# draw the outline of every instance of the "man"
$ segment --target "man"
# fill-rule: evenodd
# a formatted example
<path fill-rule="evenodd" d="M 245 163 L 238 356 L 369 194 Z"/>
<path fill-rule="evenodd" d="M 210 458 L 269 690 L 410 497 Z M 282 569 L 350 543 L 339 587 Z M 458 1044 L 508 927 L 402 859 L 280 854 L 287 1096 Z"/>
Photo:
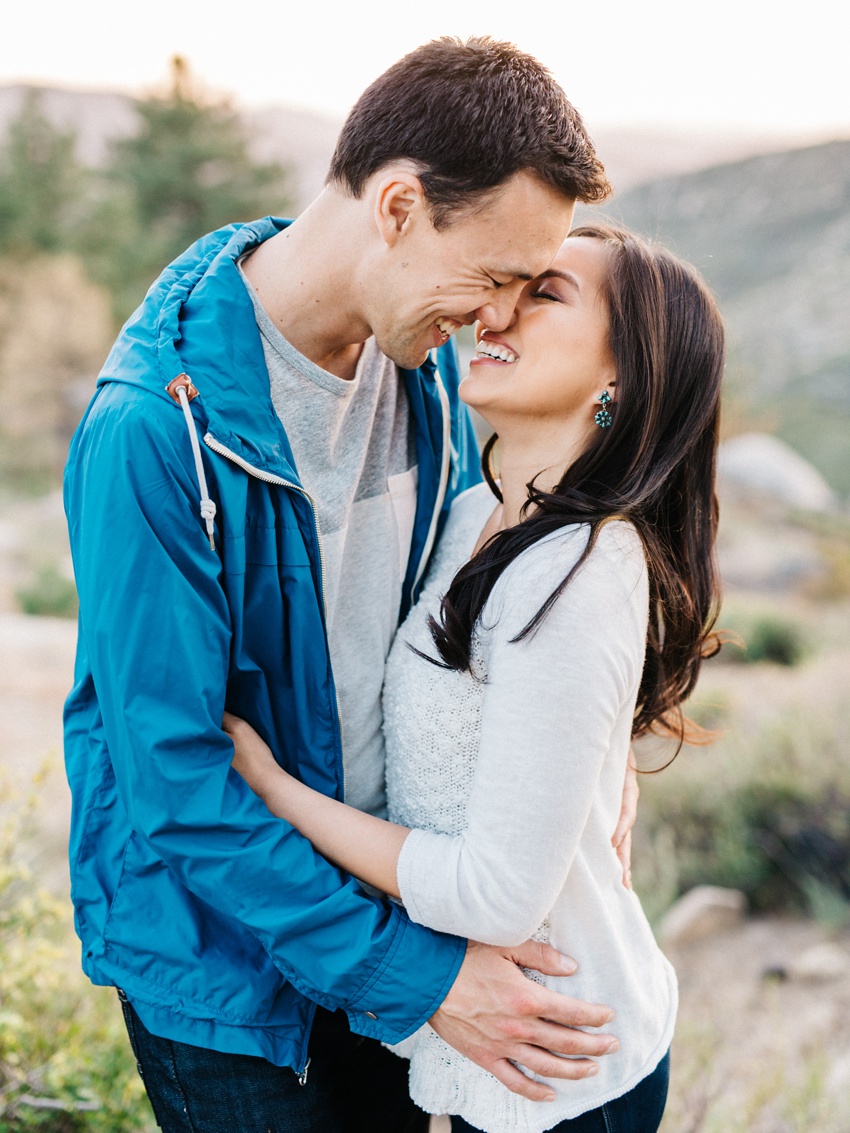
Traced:
<path fill-rule="evenodd" d="M 284 766 L 327 793 L 379 814 L 384 804 L 379 700 L 383 665 L 398 618 L 414 600 L 452 498 L 477 478 L 473 437 L 457 398 L 458 374 L 450 334 L 478 317 L 497 331 L 507 325 L 524 282 L 545 269 L 569 228 L 575 200 L 602 200 L 609 188 L 580 120 L 546 70 L 510 45 L 483 40 L 433 42 L 400 61 L 365 92 L 343 128 L 324 193 L 296 222 L 262 221 L 206 236 L 165 271 L 114 346 L 71 448 L 65 495 L 81 608 L 78 666 L 66 711 L 66 753 L 74 804 L 71 841 L 73 895 L 85 969 L 94 982 L 118 987 L 139 1067 L 160 1126 L 167 1130 L 413 1130 L 427 1127 L 405 1094 L 405 1064 L 381 1048 L 426 1023 L 517 1092 L 539 1100 L 550 1092 L 516 1067 L 570 1079 L 594 1072 L 593 1058 L 613 1049 L 611 1036 L 573 1029 L 608 1022 L 610 1010 L 552 994 L 526 979 L 518 965 L 569 975 L 574 965 L 540 944 L 501 950 L 432 933 L 319 858 L 299 834 L 273 817 L 230 767 L 232 745 L 220 726 L 224 707 L 254 724 Z"/>

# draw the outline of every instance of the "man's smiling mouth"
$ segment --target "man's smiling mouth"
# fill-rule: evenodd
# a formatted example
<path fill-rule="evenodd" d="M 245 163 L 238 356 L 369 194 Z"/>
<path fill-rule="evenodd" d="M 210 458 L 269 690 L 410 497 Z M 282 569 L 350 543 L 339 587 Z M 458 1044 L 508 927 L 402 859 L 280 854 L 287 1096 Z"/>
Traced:
<path fill-rule="evenodd" d="M 463 325 L 460 321 L 444 316 L 434 320 L 438 329 L 443 337 L 445 343 Z"/>

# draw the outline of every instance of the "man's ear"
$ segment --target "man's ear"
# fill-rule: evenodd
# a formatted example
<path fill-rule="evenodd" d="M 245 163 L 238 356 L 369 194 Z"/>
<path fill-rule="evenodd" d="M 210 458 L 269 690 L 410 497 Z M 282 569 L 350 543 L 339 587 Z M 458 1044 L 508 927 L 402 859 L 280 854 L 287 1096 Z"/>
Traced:
<path fill-rule="evenodd" d="M 425 201 L 423 187 L 418 177 L 413 173 L 400 169 L 394 169 L 378 179 L 375 189 L 374 208 L 374 219 L 381 237 L 388 247 L 394 247 L 398 240 L 409 228 L 413 217 L 420 212 L 424 212 Z"/>

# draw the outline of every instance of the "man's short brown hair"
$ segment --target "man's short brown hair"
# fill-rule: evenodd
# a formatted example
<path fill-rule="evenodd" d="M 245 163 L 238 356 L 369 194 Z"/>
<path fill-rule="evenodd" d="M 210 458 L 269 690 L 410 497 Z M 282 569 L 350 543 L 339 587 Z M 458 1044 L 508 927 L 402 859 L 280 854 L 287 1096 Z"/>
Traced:
<path fill-rule="evenodd" d="M 568 198 L 593 203 L 604 200 L 611 192 L 609 183 L 579 114 L 546 68 L 512 44 L 478 36 L 464 41 L 444 36 L 418 48 L 397 62 L 369 86 L 351 111 L 343 127 L 331 163 L 328 180 L 359 198 L 370 175 L 393 161 L 404 158 L 416 163 L 435 226 L 446 226 L 453 213 L 475 207 L 492 190 L 520 171 L 527 171 Z"/>

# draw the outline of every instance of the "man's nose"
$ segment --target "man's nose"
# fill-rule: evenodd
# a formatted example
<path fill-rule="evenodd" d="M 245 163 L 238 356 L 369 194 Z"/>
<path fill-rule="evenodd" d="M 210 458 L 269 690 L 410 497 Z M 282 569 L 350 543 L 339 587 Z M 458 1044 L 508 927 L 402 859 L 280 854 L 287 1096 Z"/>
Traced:
<path fill-rule="evenodd" d="M 516 306 L 520 296 L 512 290 L 508 293 L 508 288 L 504 288 L 505 294 L 498 293 L 476 310 L 475 317 L 488 329 L 498 332 L 506 330 L 511 326 L 515 318 Z"/>

